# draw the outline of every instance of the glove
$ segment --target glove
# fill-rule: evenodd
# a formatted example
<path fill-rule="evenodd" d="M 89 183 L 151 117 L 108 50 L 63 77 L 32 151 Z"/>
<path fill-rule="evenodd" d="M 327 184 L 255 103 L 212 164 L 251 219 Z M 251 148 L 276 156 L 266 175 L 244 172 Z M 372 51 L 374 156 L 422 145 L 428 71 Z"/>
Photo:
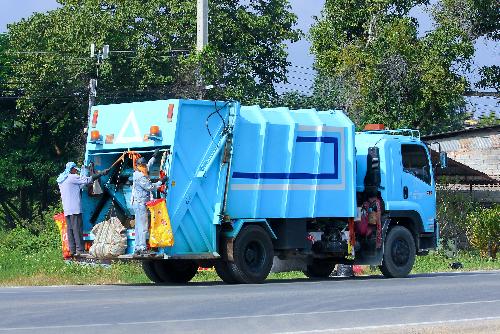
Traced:
<path fill-rule="evenodd" d="M 157 150 L 156 148 L 153 154 L 153 158 L 155 158 L 155 159 L 159 156 L 160 152 L 160 151 L 157 147 Z"/>
<path fill-rule="evenodd" d="M 162 185 L 162 181 L 158 181 L 153 184 L 156 188 L 158 188 Z"/>
<path fill-rule="evenodd" d="M 110 169 L 106 169 L 102 171 L 99 171 L 91 177 L 92 181 L 94 181 L 99 178 L 103 176 L 103 175 L 107 175 L 109 173 Z"/>

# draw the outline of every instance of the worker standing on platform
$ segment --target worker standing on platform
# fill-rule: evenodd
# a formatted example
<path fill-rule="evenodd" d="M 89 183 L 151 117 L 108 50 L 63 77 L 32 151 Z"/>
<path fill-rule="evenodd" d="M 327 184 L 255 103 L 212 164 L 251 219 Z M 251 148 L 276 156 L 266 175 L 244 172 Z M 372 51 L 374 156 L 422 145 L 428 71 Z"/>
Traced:
<path fill-rule="evenodd" d="M 81 171 L 74 162 L 68 162 L 66 165 L 65 170 L 58 176 L 57 181 L 60 190 L 63 208 L 67 226 L 67 232 L 69 248 L 71 256 L 78 256 L 84 253 L 83 236 L 82 219 L 81 190 L 83 186 L 91 183 L 102 176 L 107 174 L 110 171 L 107 169 L 97 173 L 89 177 L 77 174 Z"/>
<path fill-rule="evenodd" d="M 162 180 L 155 183 L 151 183 L 149 176 L 149 170 L 154 163 L 160 151 L 156 149 L 152 157 L 147 163 L 144 157 L 139 158 L 136 162 L 136 169 L 133 174 L 132 199 L 132 203 L 135 215 L 135 244 L 134 255 L 148 255 L 146 244 L 146 235 L 148 231 L 148 214 L 146 204 L 151 198 L 151 191 L 158 189 L 162 184 Z"/>

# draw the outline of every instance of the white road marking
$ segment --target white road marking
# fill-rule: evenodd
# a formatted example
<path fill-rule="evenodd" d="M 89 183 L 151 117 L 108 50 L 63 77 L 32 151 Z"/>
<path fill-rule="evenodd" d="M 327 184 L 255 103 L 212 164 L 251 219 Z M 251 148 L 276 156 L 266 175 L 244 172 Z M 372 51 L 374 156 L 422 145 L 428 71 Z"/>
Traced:
<path fill-rule="evenodd" d="M 438 307 L 458 305 L 464 305 L 488 303 L 500 303 L 500 299 L 494 300 L 472 301 L 450 303 L 428 304 L 398 306 L 374 308 L 368 308 L 350 309 L 326 311 L 302 312 L 272 314 L 252 315 L 234 316 L 220 317 L 202 318 L 180 319 L 149 321 L 125 322 L 93 324 L 69 325 L 40 326 L 28 327 L 22 327 L 0 328 L 0 331 L 31 330 L 48 329 L 74 328 L 93 327 L 107 326 L 126 325 L 136 325 L 159 324 L 177 323 L 196 322 L 210 321 L 254 319 L 263 318 L 302 316 L 356 312 L 366 312 L 388 310 L 402 309 L 421 308 Z"/>
<path fill-rule="evenodd" d="M 297 331 L 289 332 L 279 332 L 275 334 L 295 334 L 318 333 L 329 333 L 343 331 L 375 330 L 380 329 L 407 327 L 410 326 L 418 326 L 435 325 L 450 324 L 467 322 L 480 321 L 496 320 L 500 320 L 500 317 L 484 317 L 480 318 L 460 319 L 453 320 L 449 320 L 426 322 L 407 323 L 399 324 L 392 324 L 369 326 L 356 327 L 334 328 L 318 330 Z"/>

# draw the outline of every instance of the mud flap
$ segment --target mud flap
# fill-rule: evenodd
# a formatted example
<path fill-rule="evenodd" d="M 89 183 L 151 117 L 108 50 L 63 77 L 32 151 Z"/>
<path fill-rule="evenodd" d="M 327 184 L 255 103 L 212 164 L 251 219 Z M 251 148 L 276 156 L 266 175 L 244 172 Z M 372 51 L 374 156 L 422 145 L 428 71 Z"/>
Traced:
<path fill-rule="evenodd" d="M 382 264 L 383 256 L 384 254 L 385 240 L 388 228 L 390 223 L 390 219 L 386 218 L 382 224 L 382 244 L 380 248 L 376 249 L 375 242 L 373 242 L 372 248 L 368 249 L 364 249 L 362 248 L 356 252 L 356 256 L 354 260 L 353 264 L 358 265 L 375 265 L 377 266 Z"/>

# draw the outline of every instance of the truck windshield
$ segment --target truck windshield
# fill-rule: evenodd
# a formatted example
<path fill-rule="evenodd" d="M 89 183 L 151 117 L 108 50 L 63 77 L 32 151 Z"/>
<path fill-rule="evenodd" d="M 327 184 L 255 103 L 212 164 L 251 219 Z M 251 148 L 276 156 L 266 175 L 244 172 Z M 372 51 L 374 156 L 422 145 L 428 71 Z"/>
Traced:
<path fill-rule="evenodd" d="M 423 146 L 414 144 L 402 144 L 402 153 L 403 171 L 407 173 L 411 174 L 425 182 L 431 185 L 431 180 L 430 167 L 428 158 L 427 153 Z"/>

